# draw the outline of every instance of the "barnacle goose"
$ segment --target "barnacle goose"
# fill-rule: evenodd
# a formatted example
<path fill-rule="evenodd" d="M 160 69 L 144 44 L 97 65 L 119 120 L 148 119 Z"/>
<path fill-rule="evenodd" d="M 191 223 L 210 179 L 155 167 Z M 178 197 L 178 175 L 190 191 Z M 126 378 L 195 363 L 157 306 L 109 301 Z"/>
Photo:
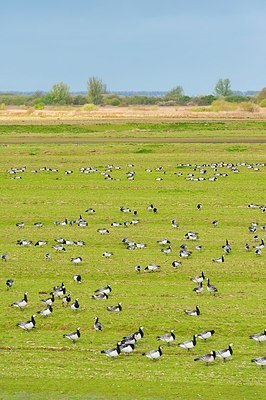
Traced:
<path fill-rule="evenodd" d="M 216 330 L 205 330 L 200 333 L 196 335 L 196 337 L 205 341 L 210 338 L 210 337 L 214 335 L 215 331 Z"/>
<path fill-rule="evenodd" d="M 179 346 L 185 349 L 189 350 L 196 346 L 196 334 L 195 336 L 194 334 L 193 339 L 184 341 L 180 343 L 178 343 L 178 347 Z"/>
<path fill-rule="evenodd" d="M 230 344 L 229 345 L 227 349 L 225 349 L 217 351 L 216 352 L 216 356 L 219 357 L 223 358 L 223 359 L 225 362 L 227 358 L 231 357 L 233 353 L 233 349 L 232 348 L 233 344 L 232 343 Z"/>
<path fill-rule="evenodd" d="M 255 358 L 250 361 L 253 362 L 260 366 L 266 366 L 266 357 L 257 357 L 259 358 Z"/>
<path fill-rule="evenodd" d="M 195 309 L 192 310 L 186 309 L 184 311 L 187 315 L 192 316 L 199 316 L 200 314 L 200 310 L 198 306 L 196 305 Z"/>
<path fill-rule="evenodd" d="M 73 332 L 67 333 L 69 334 L 64 334 L 63 337 L 68 339 L 73 341 L 72 342 L 74 343 L 79 339 L 81 335 L 80 332 L 80 328 L 77 328 L 77 330 Z"/>
<path fill-rule="evenodd" d="M 107 356 L 111 358 L 114 358 L 118 356 L 121 352 L 119 345 L 118 344 L 115 348 L 111 348 L 106 350 L 102 350 L 101 353 L 106 355 Z"/>
<path fill-rule="evenodd" d="M 51 305 L 50 304 L 47 308 L 37 312 L 39 314 L 45 317 L 49 316 L 53 311 L 53 309 Z"/>
<path fill-rule="evenodd" d="M 33 327 L 34 329 L 36 324 L 35 319 L 35 315 L 32 315 L 31 320 L 19 323 L 18 325 L 17 323 L 17 326 L 25 330 L 25 331 L 29 331 L 33 329 Z"/>
<path fill-rule="evenodd" d="M 248 336 L 250 337 L 249 338 L 259 342 L 265 341 L 266 339 L 266 330 L 265 328 L 263 333 L 252 334 Z"/>
<path fill-rule="evenodd" d="M 216 357 L 216 353 L 215 351 L 211 351 L 211 352 L 202 356 L 200 356 L 194 359 L 194 361 L 201 361 L 206 363 L 207 366 L 209 363 L 214 361 Z"/>
<path fill-rule="evenodd" d="M 21 309 L 22 310 L 28 303 L 28 296 L 27 298 L 28 292 L 25 292 L 24 295 L 23 299 L 17 301 L 11 304 L 12 307 L 16 307 Z"/>
<path fill-rule="evenodd" d="M 171 330 L 170 333 L 164 334 L 157 336 L 157 340 L 160 340 L 167 343 L 169 346 L 171 342 L 175 340 L 175 335 L 173 330 Z"/>
<path fill-rule="evenodd" d="M 99 319 L 96 315 L 94 324 L 93 326 L 96 331 L 101 331 L 103 330 L 103 326 L 102 325 L 99 321 Z"/>
<path fill-rule="evenodd" d="M 107 310 L 113 312 L 118 312 L 122 311 L 122 304 L 120 303 L 116 304 L 118 305 L 111 306 L 107 306 Z"/>
<path fill-rule="evenodd" d="M 150 359 L 154 361 L 159 359 L 162 355 L 163 354 L 162 351 L 162 346 L 159 346 L 157 350 L 152 350 L 142 354 L 144 356 L 145 356 Z"/>

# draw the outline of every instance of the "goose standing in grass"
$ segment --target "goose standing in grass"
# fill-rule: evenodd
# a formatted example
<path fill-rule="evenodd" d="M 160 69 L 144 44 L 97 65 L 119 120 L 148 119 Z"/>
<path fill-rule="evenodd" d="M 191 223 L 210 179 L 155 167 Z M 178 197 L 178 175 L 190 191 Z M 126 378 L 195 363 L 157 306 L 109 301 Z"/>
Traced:
<path fill-rule="evenodd" d="M 14 284 L 14 280 L 10 278 L 8 279 L 7 279 L 6 283 L 7 289 L 10 289 Z"/>
<path fill-rule="evenodd" d="M 263 333 L 251 334 L 249 337 L 249 338 L 259 342 L 262 342 L 266 340 L 266 330 L 265 328 Z"/>
<path fill-rule="evenodd" d="M 165 254 L 169 254 L 173 251 L 172 250 L 171 246 L 166 247 L 168 248 L 162 248 L 161 251 L 162 252 Z"/>
<path fill-rule="evenodd" d="M 257 249 L 259 248 L 255 249 L 255 254 L 258 256 L 262 255 L 261 254 L 261 249 Z"/>
<path fill-rule="evenodd" d="M 202 249 L 202 245 L 196 245 L 195 248 L 197 251 L 201 251 Z"/>
<path fill-rule="evenodd" d="M 113 256 L 113 252 L 109 251 L 105 251 L 102 255 L 103 257 L 108 258 L 112 257 Z"/>
<path fill-rule="evenodd" d="M 210 293 L 214 293 L 214 296 L 218 291 L 218 290 L 214 285 L 210 284 L 210 280 L 208 277 L 207 289 Z"/>
<path fill-rule="evenodd" d="M 209 363 L 214 361 L 216 357 L 216 353 L 215 351 L 211 351 L 211 352 L 202 356 L 200 356 L 194 359 L 194 361 L 201 361 L 206 363 L 207 366 Z"/>
<path fill-rule="evenodd" d="M 255 249 L 259 249 L 260 250 L 264 248 L 265 246 L 264 239 L 261 239 L 261 241 L 258 245 L 254 246 Z"/>
<path fill-rule="evenodd" d="M 33 329 L 33 327 L 34 329 L 36 324 L 35 319 L 35 315 L 32 315 L 31 320 L 19 323 L 18 325 L 17 323 L 17 326 L 25 330 L 25 331 L 29 331 Z"/>
<path fill-rule="evenodd" d="M 0 259 L 1 257 L 2 261 L 6 261 L 5 262 L 8 260 L 8 256 L 7 253 L 3 253 L 2 255 L 1 253 Z"/>
<path fill-rule="evenodd" d="M 228 240 L 226 238 L 226 242 L 225 245 L 222 246 L 223 249 L 226 254 L 229 254 L 231 252 L 232 248 Z"/>
<path fill-rule="evenodd" d="M 203 288 L 203 283 L 201 282 L 200 281 L 199 285 L 193 288 L 193 291 L 197 293 L 198 294 L 202 293 L 204 289 Z"/>
<path fill-rule="evenodd" d="M 116 347 L 105 350 L 102 350 L 101 353 L 104 354 L 112 359 L 113 359 L 119 355 L 120 355 L 121 351 L 119 345 L 116 346 Z"/>
<path fill-rule="evenodd" d="M 178 228 L 179 226 L 179 225 L 175 219 L 172 219 L 171 222 L 171 226 L 174 228 Z"/>
<path fill-rule="evenodd" d="M 108 229 L 104 228 L 101 228 L 97 229 L 97 232 L 101 234 L 109 234 L 110 233 Z"/>
<path fill-rule="evenodd" d="M 118 305 L 111 306 L 107 306 L 107 311 L 114 312 L 118 312 L 122 311 L 122 304 L 120 303 L 116 304 Z"/>
<path fill-rule="evenodd" d="M 78 310 L 80 306 L 79 304 L 79 300 L 80 299 L 76 298 L 74 303 L 72 304 L 71 304 L 70 308 L 73 310 Z"/>
<path fill-rule="evenodd" d="M 21 240 L 17 240 L 17 244 L 21 246 L 29 246 L 33 243 L 32 242 L 31 240 L 23 239 L 19 239 Z"/>
<path fill-rule="evenodd" d="M 257 357 L 259 358 L 255 358 L 250 361 L 253 362 L 262 367 L 266 366 L 266 357 Z"/>
<path fill-rule="evenodd" d="M 45 317 L 49 316 L 53 311 L 53 309 L 51 305 L 50 304 L 47 308 L 37 312 L 39 314 Z"/>
<path fill-rule="evenodd" d="M 141 267 L 142 266 L 138 265 L 136 266 L 135 267 L 135 271 L 137 272 L 141 272 Z"/>
<path fill-rule="evenodd" d="M 178 342 L 178 346 L 179 346 L 185 349 L 190 350 L 194 347 L 195 347 L 197 343 L 196 339 L 196 335 L 193 335 L 193 338 L 191 340 L 187 340 L 183 342 L 179 343 Z"/>
<path fill-rule="evenodd" d="M 127 337 L 129 338 L 125 338 L 119 343 L 123 344 L 128 345 L 126 344 L 131 344 L 135 345 L 137 342 L 137 340 L 133 337 Z"/>
<path fill-rule="evenodd" d="M 181 266 L 182 265 L 181 261 L 175 260 L 172 262 L 172 266 L 175 268 L 177 268 Z"/>
<path fill-rule="evenodd" d="M 145 356 L 150 359 L 154 361 L 158 360 L 162 355 L 163 354 L 162 351 L 162 346 L 159 346 L 157 350 L 152 350 L 142 354 L 144 356 Z"/>
<path fill-rule="evenodd" d="M 64 295 L 65 295 L 66 291 L 66 288 L 63 282 L 62 281 L 62 285 L 58 286 L 55 286 L 53 290 L 50 294 L 52 295 L 53 294 L 59 298 Z"/>
<path fill-rule="evenodd" d="M 73 243 L 77 246 L 85 246 L 86 245 L 85 241 L 81 240 L 77 240 L 77 241 Z"/>
<path fill-rule="evenodd" d="M 89 208 L 86 210 L 84 211 L 87 212 L 89 214 L 94 214 L 96 212 L 95 209 L 91 208 Z"/>
<path fill-rule="evenodd" d="M 231 344 L 233 343 L 229 344 L 228 348 L 223 350 L 216 351 L 216 356 L 222 358 L 224 362 L 225 361 L 230 357 L 231 357 L 233 353 L 233 349 L 232 348 L 233 344 Z"/>
<path fill-rule="evenodd" d="M 200 310 L 198 306 L 196 305 L 195 309 L 189 310 L 190 309 L 185 309 L 184 311 L 187 315 L 192 316 L 199 316 L 200 314 Z"/>
<path fill-rule="evenodd" d="M 44 256 L 45 260 L 47 261 L 51 260 L 51 254 L 50 253 L 46 253 Z"/>
<path fill-rule="evenodd" d="M 203 331 L 195 336 L 198 336 L 196 337 L 205 341 L 214 335 L 215 331 L 216 330 L 205 330 Z"/>
<path fill-rule="evenodd" d="M 180 254 L 180 257 L 184 258 L 188 258 L 192 253 L 192 252 L 186 249 L 182 248 L 180 250 L 179 256 Z"/>
<path fill-rule="evenodd" d="M 245 249 L 247 252 L 251 250 L 251 246 L 247 243 L 246 242 L 244 249 L 245 247 Z"/>
<path fill-rule="evenodd" d="M 57 251 L 66 251 L 66 250 L 63 244 L 58 244 L 51 247 Z"/>
<path fill-rule="evenodd" d="M 48 306 L 51 306 L 54 302 L 55 298 L 53 293 L 51 296 L 45 299 L 40 300 Z"/>
<path fill-rule="evenodd" d="M 39 222 L 34 223 L 34 226 L 39 228 L 43 227 L 43 223 L 39 221 Z"/>
<path fill-rule="evenodd" d="M 135 343 L 140 340 L 144 337 L 143 327 L 139 327 L 139 330 L 136 332 L 130 334 L 126 336 L 124 336 L 122 342 L 127 342 L 132 340 L 132 343 Z"/>
<path fill-rule="evenodd" d="M 117 344 L 120 349 L 120 353 L 129 354 L 135 349 L 135 345 L 131 343 L 126 343 L 120 342 Z"/>
<path fill-rule="evenodd" d="M 71 298 L 70 294 L 67 294 L 67 295 L 63 297 L 62 302 L 62 306 L 66 306 L 71 302 Z"/>
<path fill-rule="evenodd" d="M 28 296 L 27 298 L 28 292 L 25 292 L 24 295 L 23 299 L 17 301 L 11 304 L 12 307 L 15 307 L 20 308 L 21 311 L 28 303 Z"/>
<path fill-rule="evenodd" d="M 75 342 L 80 339 L 81 334 L 80 333 L 80 328 L 77 328 L 77 330 L 73 332 L 67 333 L 69 334 L 64 334 L 63 337 L 68 339 L 72 341 L 73 343 L 77 343 Z"/>
<path fill-rule="evenodd" d="M 166 239 L 161 239 L 163 240 L 158 240 L 157 243 L 161 245 L 170 245 L 171 244 L 170 240 Z"/>
<path fill-rule="evenodd" d="M 39 240 L 33 245 L 36 247 L 40 247 L 46 245 L 48 242 L 45 240 Z"/>
<path fill-rule="evenodd" d="M 149 264 L 148 266 L 144 268 L 144 271 L 147 272 L 153 272 L 158 271 L 160 270 L 160 266 L 155 264 Z"/>
<path fill-rule="evenodd" d="M 185 238 L 188 240 L 193 240 L 193 241 L 198 239 L 198 233 L 197 233 L 193 231 L 190 231 L 185 234 Z"/>
<path fill-rule="evenodd" d="M 139 327 L 139 330 L 133 334 L 134 338 L 138 341 L 142 339 L 144 336 L 143 328 L 144 329 L 141 325 L 141 327 Z"/>
<path fill-rule="evenodd" d="M 217 258 L 213 258 L 212 261 L 218 263 L 223 263 L 225 261 L 224 256 L 223 254 L 222 256 Z"/>
<path fill-rule="evenodd" d="M 157 336 L 157 340 L 160 340 L 168 344 L 168 345 L 175 340 L 175 335 L 173 330 L 171 330 L 170 333 L 164 334 Z"/>
<path fill-rule="evenodd" d="M 78 264 L 82 262 L 82 257 L 78 256 L 80 257 L 75 257 L 71 258 L 71 262 L 75 264 Z"/>
<path fill-rule="evenodd" d="M 17 225 L 16 226 L 20 228 L 24 228 L 25 224 L 24 222 L 19 222 L 15 224 Z"/>
<path fill-rule="evenodd" d="M 73 278 L 75 282 L 80 283 L 81 283 L 82 277 L 81 279 L 81 275 L 77 274 L 78 275 L 74 275 Z"/>
<path fill-rule="evenodd" d="M 101 331 L 103 330 L 103 326 L 99 321 L 99 319 L 96 315 L 94 324 L 93 326 L 96 331 Z"/>
<path fill-rule="evenodd" d="M 201 275 L 197 276 L 193 278 L 190 279 L 195 283 L 202 283 L 205 278 L 204 272 L 202 272 Z"/>

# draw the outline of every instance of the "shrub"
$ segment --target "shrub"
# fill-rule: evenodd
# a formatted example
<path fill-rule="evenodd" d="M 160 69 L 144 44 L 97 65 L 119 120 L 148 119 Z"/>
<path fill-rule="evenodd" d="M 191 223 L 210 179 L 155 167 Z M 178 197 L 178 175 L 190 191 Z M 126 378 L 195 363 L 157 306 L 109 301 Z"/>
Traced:
<path fill-rule="evenodd" d="M 104 99 L 104 104 L 106 105 L 115 106 L 119 106 L 121 105 L 121 101 L 118 97 L 114 96 L 106 96 Z"/>
<path fill-rule="evenodd" d="M 254 112 L 258 110 L 258 106 L 255 104 L 251 102 L 243 102 L 239 104 L 240 111 L 241 110 L 247 112 Z"/>
<path fill-rule="evenodd" d="M 6 107 L 5 103 L 1 103 L 0 106 L 0 110 L 5 110 L 6 108 Z"/>
<path fill-rule="evenodd" d="M 241 103 L 250 101 L 250 97 L 246 96 L 236 95 L 226 96 L 226 101 L 232 103 Z"/>
<path fill-rule="evenodd" d="M 216 98 L 214 95 L 208 95 L 204 96 L 197 96 L 191 99 L 191 105 L 204 106 L 211 105 Z"/>
<path fill-rule="evenodd" d="M 99 108 L 95 105 L 91 103 L 86 103 L 88 104 L 84 104 L 82 108 L 84 111 L 94 111 L 98 109 Z"/>
<path fill-rule="evenodd" d="M 237 106 L 236 104 L 230 103 L 222 99 L 218 99 L 220 100 L 214 100 L 211 106 L 212 111 L 231 111 L 236 110 Z"/>
<path fill-rule="evenodd" d="M 36 103 L 34 107 L 36 110 L 43 110 L 45 108 L 45 104 L 41 102 L 40 103 Z"/>
<path fill-rule="evenodd" d="M 266 99 L 264 99 L 259 103 L 260 107 L 266 107 Z"/>

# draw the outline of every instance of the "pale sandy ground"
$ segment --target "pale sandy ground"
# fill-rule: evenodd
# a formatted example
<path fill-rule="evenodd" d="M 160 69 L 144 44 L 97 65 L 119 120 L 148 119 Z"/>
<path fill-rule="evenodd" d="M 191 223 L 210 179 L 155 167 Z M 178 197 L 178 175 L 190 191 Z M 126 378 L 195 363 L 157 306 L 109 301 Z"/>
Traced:
<path fill-rule="evenodd" d="M 130 121 L 165 121 L 184 120 L 188 119 L 195 120 L 221 120 L 225 119 L 230 120 L 246 119 L 253 120 L 266 120 L 266 108 L 259 108 L 254 112 L 244 112 L 240 110 L 231 111 L 209 112 L 194 112 L 191 107 L 166 107 L 144 106 L 132 106 L 130 107 L 101 107 L 92 111 L 85 111 L 80 108 L 68 107 L 70 108 L 62 107 L 47 108 L 40 110 L 18 108 L 8 108 L 5 110 L 0 110 L 0 124 L 19 123 L 17 124 L 42 123 L 85 123 Z"/>

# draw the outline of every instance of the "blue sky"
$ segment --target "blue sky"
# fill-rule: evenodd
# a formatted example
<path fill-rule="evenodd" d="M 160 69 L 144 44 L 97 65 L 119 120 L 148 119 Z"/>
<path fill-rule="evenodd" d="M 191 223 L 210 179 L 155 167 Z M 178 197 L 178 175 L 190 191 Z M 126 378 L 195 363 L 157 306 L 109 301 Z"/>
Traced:
<path fill-rule="evenodd" d="M 266 0 L 260 0 L 136 0 L 0 0 L 0 91 L 14 90 L 23 91 L 49 90 L 53 84 L 62 81 L 69 85 L 71 91 L 85 91 L 88 78 L 93 75 L 101 78 L 109 90 L 168 90 L 180 84 L 188 95 L 210 94 L 219 78 L 230 78 L 233 90 L 259 90 L 266 85 Z"/>

